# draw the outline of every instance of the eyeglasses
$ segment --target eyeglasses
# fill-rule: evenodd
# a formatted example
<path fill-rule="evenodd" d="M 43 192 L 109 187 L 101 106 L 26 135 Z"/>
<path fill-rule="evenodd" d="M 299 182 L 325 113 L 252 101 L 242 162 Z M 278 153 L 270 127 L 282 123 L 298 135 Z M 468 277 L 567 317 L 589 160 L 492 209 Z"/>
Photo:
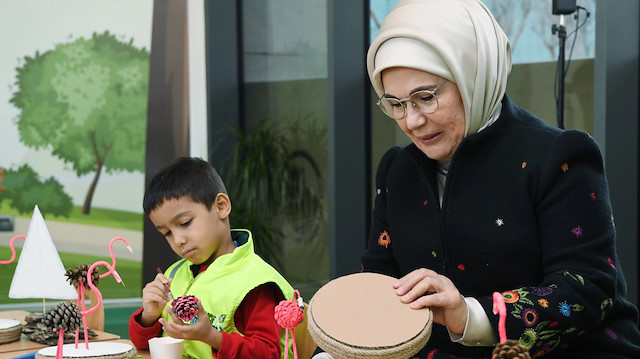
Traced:
<path fill-rule="evenodd" d="M 386 115 L 396 120 L 400 120 L 404 118 L 406 114 L 406 107 L 405 102 L 409 101 L 412 107 L 424 114 L 429 114 L 434 113 L 439 107 L 438 98 L 436 92 L 449 80 L 446 80 L 433 90 L 423 90 L 417 91 L 410 95 L 410 97 L 402 99 L 398 99 L 390 97 L 384 97 L 380 98 L 377 104 Z"/>

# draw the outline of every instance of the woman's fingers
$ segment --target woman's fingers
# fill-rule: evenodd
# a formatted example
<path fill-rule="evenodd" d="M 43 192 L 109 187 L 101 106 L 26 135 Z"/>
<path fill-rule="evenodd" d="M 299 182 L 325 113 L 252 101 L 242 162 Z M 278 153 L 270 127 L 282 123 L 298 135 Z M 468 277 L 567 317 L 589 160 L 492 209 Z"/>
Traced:
<path fill-rule="evenodd" d="M 413 271 L 398 280 L 394 285 L 397 294 L 403 303 L 409 303 L 410 307 L 416 309 L 427 307 L 433 312 L 435 322 L 447 326 L 453 333 L 461 333 L 464 329 L 466 324 L 467 310 L 466 303 L 456 287 L 450 279 L 431 270 L 422 268 Z"/>

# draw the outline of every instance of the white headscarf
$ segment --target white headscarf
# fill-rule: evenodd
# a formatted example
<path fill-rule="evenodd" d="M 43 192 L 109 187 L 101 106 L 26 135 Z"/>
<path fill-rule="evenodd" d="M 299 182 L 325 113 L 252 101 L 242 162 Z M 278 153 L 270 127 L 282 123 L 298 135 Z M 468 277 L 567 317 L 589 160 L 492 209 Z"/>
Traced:
<path fill-rule="evenodd" d="M 496 120 L 500 110 L 500 103 L 506 91 L 507 78 L 511 69 L 511 47 L 507 37 L 486 6 L 478 0 L 403 0 L 394 6 L 381 25 L 379 34 L 370 46 L 367 57 L 367 67 L 371 82 L 378 96 L 385 94 L 381 78 L 382 70 L 393 67 L 408 67 L 432 73 L 457 84 L 464 106 L 466 118 L 465 136 L 476 133 Z"/>

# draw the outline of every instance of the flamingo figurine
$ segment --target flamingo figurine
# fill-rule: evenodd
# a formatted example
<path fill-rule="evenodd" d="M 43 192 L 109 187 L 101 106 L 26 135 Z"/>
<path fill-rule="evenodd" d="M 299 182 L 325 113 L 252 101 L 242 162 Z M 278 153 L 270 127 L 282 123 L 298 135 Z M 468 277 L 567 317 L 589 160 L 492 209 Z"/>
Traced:
<path fill-rule="evenodd" d="M 84 301 L 83 301 L 81 313 L 83 317 L 83 322 L 87 315 L 92 313 L 98 309 L 102 303 L 102 295 L 98 288 L 94 285 L 91 276 L 91 274 L 95 268 L 99 265 L 104 265 L 115 278 L 116 282 L 121 283 L 122 281 L 120 276 L 110 264 L 104 261 L 97 261 L 90 266 L 88 270 L 87 277 L 87 283 L 90 288 L 96 295 L 97 300 L 94 306 L 90 308 L 85 310 Z M 89 350 L 87 328 L 85 325 L 84 330 L 85 347 Z M 83 288 L 82 286 L 79 288 Z"/>
<path fill-rule="evenodd" d="M 21 239 L 26 240 L 26 237 L 22 235 L 15 235 L 10 241 L 10 247 L 12 254 L 11 258 L 8 260 L 4 261 L 0 261 L 0 264 L 8 264 L 12 263 L 15 259 L 16 255 L 16 251 L 14 247 L 14 241 L 18 239 L 19 238 L 23 238 Z"/>
<path fill-rule="evenodd" d="M 113 274 L 119 283 L 124 284 L 116 270 L 116 260 L 113 248 L 115 241 L 119 240 L 125 243 L 129 251 L 133 253 L 132 247 L 126 239 L 122 237 L 115 237 L 110 240 L 109 245 L 110 254 L 112 261 L 112 265 L 105 264 L 109 271 L 99 275 L 99 278 L 103 278 L 109 275 Z M 85 310 L 84 289 L 83 283 L 80 282 L 78 289 L 78 305 L 83 312 Z M 100 324 L 104 322 L 104 317 L 100 316 L 93 321 L 96 326 L 101 326 Z M 83 315 L 83 325 L 85 332 L 85 339 L 88 324 L 86 316 Z M 89 296 L 93 303 L 97 299 L 94 292 L 90 290 Z M 78 347 L 79 335 L 79 329 L 76 329 L 76 335 L 75 346 Z M 88 344 L 86 340 L 85 343 L 88 350 Z M 92 277 L 89 274 L 88 278 Z"/>

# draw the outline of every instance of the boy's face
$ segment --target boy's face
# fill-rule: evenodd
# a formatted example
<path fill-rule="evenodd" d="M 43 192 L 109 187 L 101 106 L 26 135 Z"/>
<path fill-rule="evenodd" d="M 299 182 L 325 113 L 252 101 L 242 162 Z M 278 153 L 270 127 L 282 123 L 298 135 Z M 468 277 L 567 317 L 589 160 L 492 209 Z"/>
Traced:
<path fill-rule="evenodd" d="M 228 218 L 231 207 L 229 199 L 225 194 L 218 194 L 210 211 L 202 203 L 197 203 L 186 197 L 166 200 L 154 210 L 149 213 L 149 217 L 160 233 L 164 235 L 174 252 L 195 264 L 208 264 L 221 255 L 232 252 L 235 247 L 231 239 Z"/>

